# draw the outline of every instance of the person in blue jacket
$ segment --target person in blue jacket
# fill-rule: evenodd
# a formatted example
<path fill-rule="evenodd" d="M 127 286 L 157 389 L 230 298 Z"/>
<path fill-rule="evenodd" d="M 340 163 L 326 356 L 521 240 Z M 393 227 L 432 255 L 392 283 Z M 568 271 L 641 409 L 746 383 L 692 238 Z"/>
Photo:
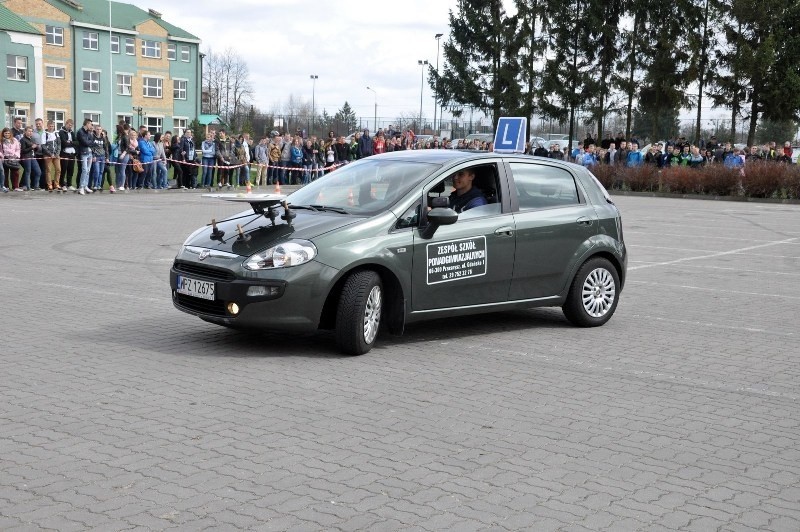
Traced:
<path fill-rule="evenodd" d="M 626 162 L 626 166 L 631 167 L 637 167 L 643 165 L 643 157 L 641 153 L 638 148 L 638 142 L 632 142 L 630 151 L 628 152 Z"/>
<path fill-rule="evenodd" d="M 155 168 L 154 160 L 155 152 L 155 147 L 151 140 L 151 134 L 149 130 L 145 130 L 138 140 L 139 150 L 139 158 L 145 171 L 134 175 L 137 182 L 135 189 L 140 190 L 144 186 L 151 188 L 155 188 L 154 184 Z"/>

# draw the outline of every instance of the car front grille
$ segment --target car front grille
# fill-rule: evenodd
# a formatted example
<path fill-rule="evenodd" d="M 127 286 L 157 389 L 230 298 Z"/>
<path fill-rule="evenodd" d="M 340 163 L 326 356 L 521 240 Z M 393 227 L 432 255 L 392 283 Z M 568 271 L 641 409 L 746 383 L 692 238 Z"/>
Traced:
<path fill-rule="evenodd" d="M 181 294 L 175 294 L 176 303 L 180 306 L 193 311 L 216 316 L 227 316 L 225 301 L 213 300 L 207 300 Z"/>
<path fill-rule="evenodd" d="M 202 276 L 202 277 L 218 281 L 231 281 L 235 280 L 235 276 L 232 272 L 204 265 L 176 261 L 173 266 L 176 271 L 190 275 Z"/>

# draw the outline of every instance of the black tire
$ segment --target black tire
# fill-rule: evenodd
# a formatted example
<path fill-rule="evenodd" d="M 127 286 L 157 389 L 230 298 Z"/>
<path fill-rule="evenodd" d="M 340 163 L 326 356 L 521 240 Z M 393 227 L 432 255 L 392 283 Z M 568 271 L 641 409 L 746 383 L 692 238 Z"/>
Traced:
<path fill-rule="evenodd" d="M 616 268 L 606 259 L 598 257 L 587 260 L 581 267 L 572 282 L 567 298 L 562 308 L 565 317 L 576 326 L 585 327 L 596 327 L 605 324 L 613 315 L 617 306 L 620 286 L 619 278 Z"/>
<path fill-rule="evenodd" d="M 381 280 L 378 274 L 373 271 L 360 271 L 352 274 L 345 282 L 341 293 L 337 310 L 335 331 L 337 345 L 342 352 L 349 355 L 361 355 L 367 353 L 373 346 L 379 330 L 383 301 L 383 292 Z"/>

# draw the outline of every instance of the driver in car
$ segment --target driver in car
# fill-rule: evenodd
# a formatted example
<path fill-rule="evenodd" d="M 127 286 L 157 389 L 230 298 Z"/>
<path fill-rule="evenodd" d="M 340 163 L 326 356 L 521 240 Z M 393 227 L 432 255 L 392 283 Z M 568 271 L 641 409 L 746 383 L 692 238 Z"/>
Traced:
<path fill-rule="evenodd" d="M 486 205 L 488 202 L 481 190 L 473 186 L 473 182 L 475 178 L 475 173 L 473 169 L 463 169 L 454 174 L 453 179 L 454 192 L 449 195 L 449 206 L 458 213 L 460 213 L 475 207 Z"/>

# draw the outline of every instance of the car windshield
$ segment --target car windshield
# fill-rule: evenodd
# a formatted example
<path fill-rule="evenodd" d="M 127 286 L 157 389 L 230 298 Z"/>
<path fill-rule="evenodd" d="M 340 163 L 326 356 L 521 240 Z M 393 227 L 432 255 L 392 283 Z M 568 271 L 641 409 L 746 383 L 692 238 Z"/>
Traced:
<path fill-rule="evenodd" d="M 337 169 L 316 180 L 288 196 L 289 204 L 296 206 L 312 206 L 317 210 L 369 216 L 384 212 L 437 169 L 438 165 L 413 161 L 401 161 L 376 157 L 360 160 Z"/>

